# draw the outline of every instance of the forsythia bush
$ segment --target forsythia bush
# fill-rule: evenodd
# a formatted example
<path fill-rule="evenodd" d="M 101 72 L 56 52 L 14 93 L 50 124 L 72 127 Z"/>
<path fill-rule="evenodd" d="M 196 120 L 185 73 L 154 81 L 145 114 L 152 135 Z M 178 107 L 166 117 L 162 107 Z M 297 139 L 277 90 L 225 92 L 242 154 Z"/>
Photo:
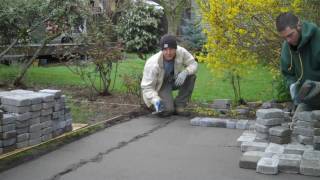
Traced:
<path fill-rule="evenodd" d="M 273 0 L 196 0 L 200 9 L 202 17 L 204 32 L 207 36 L 207 42 L 204 47 L 204 53 L 198 57 L 200 61 L 205 62 L 215 75 L 222 76 L 230 78 L 234 92 L 236 101 L 241 100 L 240 87 L 240 78 L 246 75 L 250 69 L 254 68 L 259 60 L 263 60 L 269 64 L 276 63 L 274 67 L 278 66 L 281 39 L 279 37 L 274 26 L 276 17 L 280 12 L 289 11 L 298 11 L 302 0 L 289 0 L 285 1 Z"/>

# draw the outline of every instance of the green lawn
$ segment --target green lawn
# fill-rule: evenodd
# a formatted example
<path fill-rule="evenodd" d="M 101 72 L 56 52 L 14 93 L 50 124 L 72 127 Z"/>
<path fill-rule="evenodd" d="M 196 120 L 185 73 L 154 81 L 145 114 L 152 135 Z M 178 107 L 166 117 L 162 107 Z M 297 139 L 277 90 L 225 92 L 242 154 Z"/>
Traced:
<path fill-rule="evenodd" d="M 229 79 L 224 79 L 215 77 L 208 69 L 205 64 L 200 64 L 197 75 L 197 79 L 192 99 L 198 101 L 211 101 L 215 99 L 222 98 L 222 99 L 227 98 L 233 98 L 234 96 L 232 87 Z M 242 97 L 246 100 L 253 101 L 263 100 L 264 101 L 268 100 L 273 99 L 273 95 L 272 84 L 272 76 L 270 72 L 265 67 L 259 66 L 258 68 L 249 73 L 249 75 L 241 80 L 241 93 Z"/>
<path fill-rule="evenodd" d="M 224 80 L 216 77 L 207 69 L 205 64 L 199 64 L 199 67 L 197 75 L 197 79 L 192 99 L 193 101 L 208 102 L 218 98 L 233 98 L 233 92 L 230 84 L 228 80 Z M 29 85 L 35 84 L 59 86 L 73 85 L 76 86 L 84 86 L 84 84 L 79 77 L 71 72 L 65 66 L 50 66 L 46 67 L 32 67 L 28 72 L 25 82 Z M 270 73 L 266 68 L 260 66 L 245 78 L 241 79 L 241 91 L 243 99 L 252 101 L 263 100 L 263 101 L 273 99 L 272 82 L 272 77 Z M 127 60 L 120 62 L 118 69 L 118 75 L 125 74 L 132 72 L 142 72 L 144 61 L 138 59 L 134 55 L 130 54 Z M 16 73 L 17 73 L 16 67 L 11 67 L 0 65 L 0 82 L 6 80 Z M 116 91 L 123 91 L 124 89 L 121 81 L 121 77 L 117 76 L 114 89 Z"/>

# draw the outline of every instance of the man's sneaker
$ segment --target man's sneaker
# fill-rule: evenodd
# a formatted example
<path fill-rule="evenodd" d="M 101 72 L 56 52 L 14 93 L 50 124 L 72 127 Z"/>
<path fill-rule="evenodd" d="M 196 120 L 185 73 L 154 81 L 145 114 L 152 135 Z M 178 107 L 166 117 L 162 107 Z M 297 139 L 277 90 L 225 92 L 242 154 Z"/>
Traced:
<path fill-rule="evenodd" d="M 185 110 L 185 108 L 181 107 L 176 107 L 175 112 L 175 114 L 182 116 L 189 116 L 192 114 L 190 112 Z"/>

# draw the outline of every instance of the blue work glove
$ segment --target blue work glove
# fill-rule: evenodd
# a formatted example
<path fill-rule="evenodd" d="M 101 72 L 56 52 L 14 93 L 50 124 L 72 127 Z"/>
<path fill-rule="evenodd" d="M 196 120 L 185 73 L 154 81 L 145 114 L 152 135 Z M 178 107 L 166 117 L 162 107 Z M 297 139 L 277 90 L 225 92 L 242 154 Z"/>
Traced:
<path fill-rule="evenodd" d="M 158 112 L 162 112 L 164 110 L 164 106 L 161 100 L 159 99 L 160 100 L 156 100 L 154 103 L 154 107 L 157 113 Z"/>
<path fill-rule="evenodd" d="M 184 70 L 178 74 L 175 81 L 175 85 L 178 87 L 181 86 L 184 82 L 188 74 L 188 71 L 186 70 Z"/>

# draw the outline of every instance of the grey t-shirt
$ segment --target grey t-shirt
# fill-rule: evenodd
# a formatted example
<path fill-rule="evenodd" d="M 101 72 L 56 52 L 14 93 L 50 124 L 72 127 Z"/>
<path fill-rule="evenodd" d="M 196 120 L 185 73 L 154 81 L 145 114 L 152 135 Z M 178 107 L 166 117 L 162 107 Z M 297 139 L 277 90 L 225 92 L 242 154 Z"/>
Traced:
<path fill-rule="evenodd" d="M 164 60 L 163 63 L 164 61 L 164 66 L 165 74 L 164 78 L 167 79 L 174 76 L 174 60 L 168 60 L 170 61 Z"/>

